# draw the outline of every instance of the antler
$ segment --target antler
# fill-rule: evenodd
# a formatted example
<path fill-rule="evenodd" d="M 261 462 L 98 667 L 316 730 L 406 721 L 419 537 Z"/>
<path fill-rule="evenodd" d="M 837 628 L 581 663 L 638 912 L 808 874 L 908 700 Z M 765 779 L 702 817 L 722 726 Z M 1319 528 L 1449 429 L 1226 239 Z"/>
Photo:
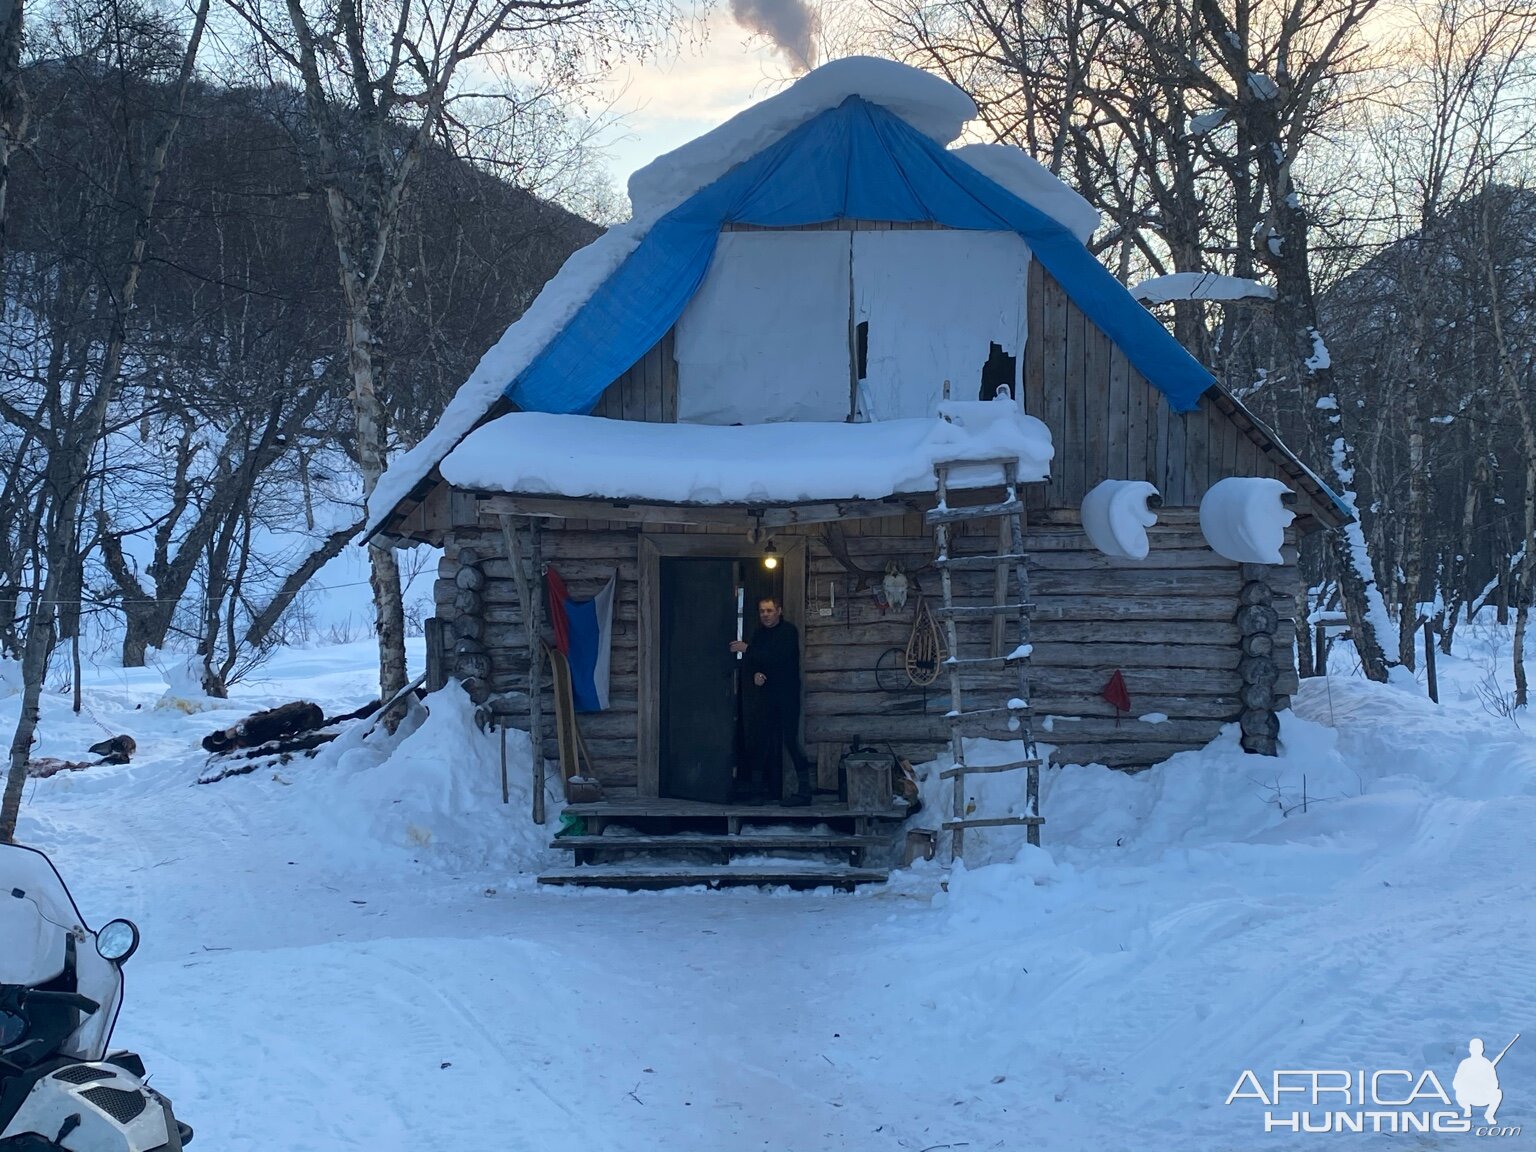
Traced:
<path fill-rule="evenodd" d="M 865 568 L 856 563 L 849 553 L 841 527 L 838 523 L 834 522 L 825 526 L 822 535 L 823 542 L 831 555 L 848 573 L 859 578 L 858 589 L 863 589 L 884 579 L 887 569 L 884 565 L 877 569 Z M 899 570 L 910 576 L 933 567 L 938 555 L 938 541 L 934 540 L 926 559 L 909 566 L 892 558 L 886 563 L 896 563 Z"/>
<path fill-rule="evenodd" d="M 884 578 L 884 569 L 876 570 L 866 569 L 855 563 L 850 554 L 840 525 L 834 522 L 827 525 L 823 530 L 822 536 L 823 542 L 831 555 L 849 574 L 860 578 L 857 586 L 860 591 Z"/>

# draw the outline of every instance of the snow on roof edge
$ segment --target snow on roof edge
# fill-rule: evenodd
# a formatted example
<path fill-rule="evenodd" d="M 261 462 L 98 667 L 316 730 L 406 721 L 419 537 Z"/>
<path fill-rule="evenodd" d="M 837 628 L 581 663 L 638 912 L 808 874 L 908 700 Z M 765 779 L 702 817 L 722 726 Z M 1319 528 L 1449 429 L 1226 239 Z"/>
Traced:
<path fill-rule="evenodd" d="M 1025 151 L 1015 146 L 997 143 L 972 143 L 948 148 L 949 153 L 1026 203 L 1042 212 L 1066 228 L 1085 246 L 1101 223 L 1100 215 L 1087 200 Z"/>
<path fill-rule="evenodd" d="M 501 397 L 507 384 L 516 379 L 639 245 L 644 230 L 631 223 L 612 228 L 591 243 L 573 252 L 525 311 L 485 353 L 468 379 L 461 385 L 432 429 L 413 447 L 395 457 L 379 480 L 367 504 L 367 522 L 358 543 L 365 542 L 379 531 L 387 517 L 484 416 Z"/>

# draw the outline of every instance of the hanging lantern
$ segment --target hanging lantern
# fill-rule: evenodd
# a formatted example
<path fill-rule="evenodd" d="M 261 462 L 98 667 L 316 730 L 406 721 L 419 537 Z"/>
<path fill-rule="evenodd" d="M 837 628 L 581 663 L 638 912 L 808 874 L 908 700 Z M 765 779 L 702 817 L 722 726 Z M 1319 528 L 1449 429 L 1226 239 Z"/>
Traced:
<path fill-rule="evenodd" d="M 770 571 L 775 569 L 779 566 L 780 559 L 774 542 L 770 539 L 765 548 L 762 562 L 764 567 Z"/>

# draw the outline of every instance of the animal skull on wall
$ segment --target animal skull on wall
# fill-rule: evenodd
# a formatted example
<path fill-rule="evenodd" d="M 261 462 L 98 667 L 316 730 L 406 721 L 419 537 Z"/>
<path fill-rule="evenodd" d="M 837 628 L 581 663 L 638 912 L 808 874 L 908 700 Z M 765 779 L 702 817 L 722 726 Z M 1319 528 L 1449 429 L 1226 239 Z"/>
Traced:
<path fill-rule="evenodd" d="M 895 560 L 889 560 L 886 565 L 885 574 L 881 581 L 885 602 L 889 607 L 897 609 L 904 607 L 908 596 L 909 582 L 907 577 L 900 569 Z"/>

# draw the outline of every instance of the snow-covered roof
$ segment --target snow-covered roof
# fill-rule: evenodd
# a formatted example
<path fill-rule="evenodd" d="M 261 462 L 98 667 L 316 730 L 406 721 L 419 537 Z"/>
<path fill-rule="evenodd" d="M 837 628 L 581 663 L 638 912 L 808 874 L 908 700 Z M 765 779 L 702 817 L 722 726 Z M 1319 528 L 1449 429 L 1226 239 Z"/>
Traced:
<path fill-rule="evenodd" d="M 444 478 L 460 488 L 522 494 L 643 501 L 666 504 L 768 505 L 827 500 L 870 499 L 935 490 L 935 463 L 1018 459 L 1020 480 L 1046 480 L 1053 451 L 1047 426 L 1007 402 L 951 402 L 942 406 L 946 418 L 904 419 L 870 423 L 801 422 L 730 426 L 652 423 L 576 415 L 520 412 L 504 415 L 471 432 L 439 465 Z M 952 481 L 957 488 L 998 484 L 999 468 L 957 469 Z"/>
<path fill-rule="evenodd" d="M 989 147 L 946 150 L 975 109 L 967 95 L 933 75 L 889 61 L 855 57 L 830 63 L 637 173 L 631 183 L 636 216 L 571 257 L 523 316 L 482 359 L 427 437 L 392 463 L 368 501 L 369 536 L 503 396 L 527 411 L 588 412 L 602 390 L 666 333 L 703 279 L 721 226 L 731 222 L 790 227 L 842 217 L 884 220 L 931 220 L 955 228 L 1019 232 L 1045 267 L 1179 409 L 1190 408 L 1212 380 L 1081 246 L 1093 223 L 1087 204 L 1018 150 Z"/>
<path fill-rule="evenodd" d="M 630 176 L 628 190 L 635 220 L 653 221 L 735 167 L 767 148 L 819 114 L 839 106 L 847 97 L 856 96 L 883 107 L 943 147 L 959 137 L 966 123 L 978 113 L 969 95 L 935 75 L 893 61 L 869 57 L 851 57 L 832 61 L 805 74 L 785 90 L 752 105 L 718 127 L 661 156 Z"/>
<path fill-rule="evenodd" d="M 1088 201 L 1021 149 L 1010 145 L 974 143 L 950 148 L 951 153 L 999 185 L 1067 227 L 1085 245 L 1100 225 L 1100 215 Z"/>

